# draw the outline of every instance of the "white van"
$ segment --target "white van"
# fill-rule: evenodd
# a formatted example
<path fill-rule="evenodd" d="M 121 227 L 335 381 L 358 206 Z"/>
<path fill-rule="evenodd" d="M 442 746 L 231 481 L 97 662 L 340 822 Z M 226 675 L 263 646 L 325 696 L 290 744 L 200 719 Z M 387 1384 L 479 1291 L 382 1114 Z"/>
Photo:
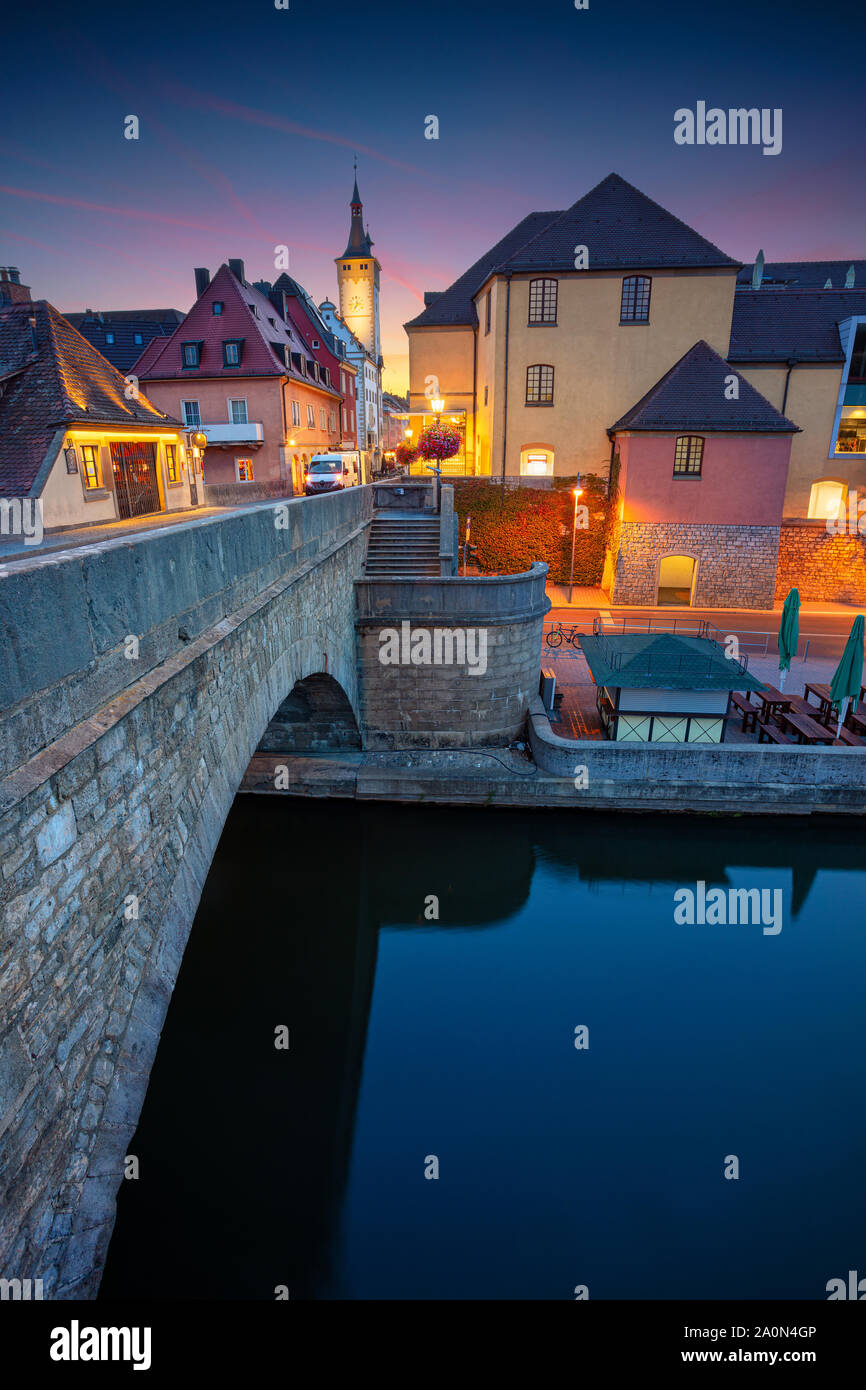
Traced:
<path fill-rule="evenodd" d="M 306 495 L 315 495 L 358 485 L 360 478 L 360 460 L 357 450 L 346 452 L 320 453 L 312 457 L 308 465 L 304 481 L 304 490 Z"/>

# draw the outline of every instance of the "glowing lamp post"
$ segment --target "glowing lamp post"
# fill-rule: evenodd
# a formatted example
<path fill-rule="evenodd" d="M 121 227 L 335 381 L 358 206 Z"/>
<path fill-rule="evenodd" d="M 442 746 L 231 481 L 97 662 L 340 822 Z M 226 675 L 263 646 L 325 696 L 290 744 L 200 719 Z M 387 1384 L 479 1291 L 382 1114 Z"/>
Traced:
<path fill-rule="evenodd" d="M 573 578 L 574 572 L 577 510 L 579 499 L 583 494 L 583 490 L 580 484 L 580 474 L 577 475 L 577 486 L 573 489 L 574 503 L 571 556 L 570 580 L 569 591 L 569 604 L 572 603 L 574 582 Z"/>

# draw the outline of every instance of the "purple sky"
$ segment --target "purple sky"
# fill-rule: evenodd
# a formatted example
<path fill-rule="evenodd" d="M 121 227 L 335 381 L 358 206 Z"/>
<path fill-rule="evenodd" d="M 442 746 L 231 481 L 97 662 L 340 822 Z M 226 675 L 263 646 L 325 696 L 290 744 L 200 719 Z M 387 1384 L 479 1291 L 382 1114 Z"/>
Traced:
<path fill-rule="evenodd" d="M 419 312 L 424 289 L 442 289 L 529 210 L 564 208 L 614 169 L 734 256 L 750 261 L 761 246 L 768 260 L 866 257 L 862 98 L 857 63 L 866 35 L 862 4 L 733 3 L 707 8 L 670 0 L 662 6 L 628 0 L 590 0 L 589 11 L 576 11 L 572 0 L 439 1 L 436 5 L 297 0 L 279 12 L 271 1 L 161 0 L 136 8 L 98 0 L 76 6 L 32 6 L 7 21 L 0 135 L 0 263 L 17 265 L 35 293 L 65 310 L 168 306 L 186 310 L 193 297 L 193 267 L 240 256 L 249 279 L 274 279 L 274 245 L 289 244 L 292 272 L 318 300 L 337 297 L 334 259 L 346 245 L 354 152 L 365 209 L 383 271 L 382 308 L 387 387 L 406 389 L 407 348 L 402 323 Z M 673 144 L 674 112 L 701 99 L 712 105 L 783 108 L 783 150 L 774 158 L 753 147 L 680 147 Z M 140 116 L 141 140 L 123 139 L 123 117 Z M 424 140 L 424 118 L 439 116 L 440 140 Z"/>

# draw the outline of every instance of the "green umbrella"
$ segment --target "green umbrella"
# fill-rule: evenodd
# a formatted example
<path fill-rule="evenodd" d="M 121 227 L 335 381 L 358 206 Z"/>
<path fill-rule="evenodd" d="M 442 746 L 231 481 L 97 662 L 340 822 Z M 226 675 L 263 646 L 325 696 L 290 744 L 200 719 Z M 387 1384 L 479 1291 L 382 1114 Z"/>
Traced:
<path fill-rule="evenodd" d="M 786 675 L 790 667 L 792 658 L 796 655 L 799 637 L 799 613 L 800 599 L 798 589 L 792 588 L 787 595 L 782 612 L 778 638 L 779 662 L 779 688 L 783 689 Z"/>
<path fill-rule="evenodd" d="M 864 642 L 864 617 L 860 613 L 853 622 L 841 659 L 830 684 L 830 694 L 832 702 L 840 711 L 837 732 L 838 738 L 851 699 L 857 700 L 863 680 Z"/>

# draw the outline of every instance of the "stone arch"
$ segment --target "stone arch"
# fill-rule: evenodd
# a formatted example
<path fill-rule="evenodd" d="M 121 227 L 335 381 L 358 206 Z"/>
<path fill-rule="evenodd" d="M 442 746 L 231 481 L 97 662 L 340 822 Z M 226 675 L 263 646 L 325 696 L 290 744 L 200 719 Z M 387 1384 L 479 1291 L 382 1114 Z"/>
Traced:
<path fill-rule="evenodd" d="M 289 695 L 281 703 L 267 727 L 256 751 L 263 753 L 292 753 L 349 750 L 361 750 L 361 740 L 358 722 L 350 700 L 342 685 L 328 672 L 317 672 L 295 682 Z"/>

